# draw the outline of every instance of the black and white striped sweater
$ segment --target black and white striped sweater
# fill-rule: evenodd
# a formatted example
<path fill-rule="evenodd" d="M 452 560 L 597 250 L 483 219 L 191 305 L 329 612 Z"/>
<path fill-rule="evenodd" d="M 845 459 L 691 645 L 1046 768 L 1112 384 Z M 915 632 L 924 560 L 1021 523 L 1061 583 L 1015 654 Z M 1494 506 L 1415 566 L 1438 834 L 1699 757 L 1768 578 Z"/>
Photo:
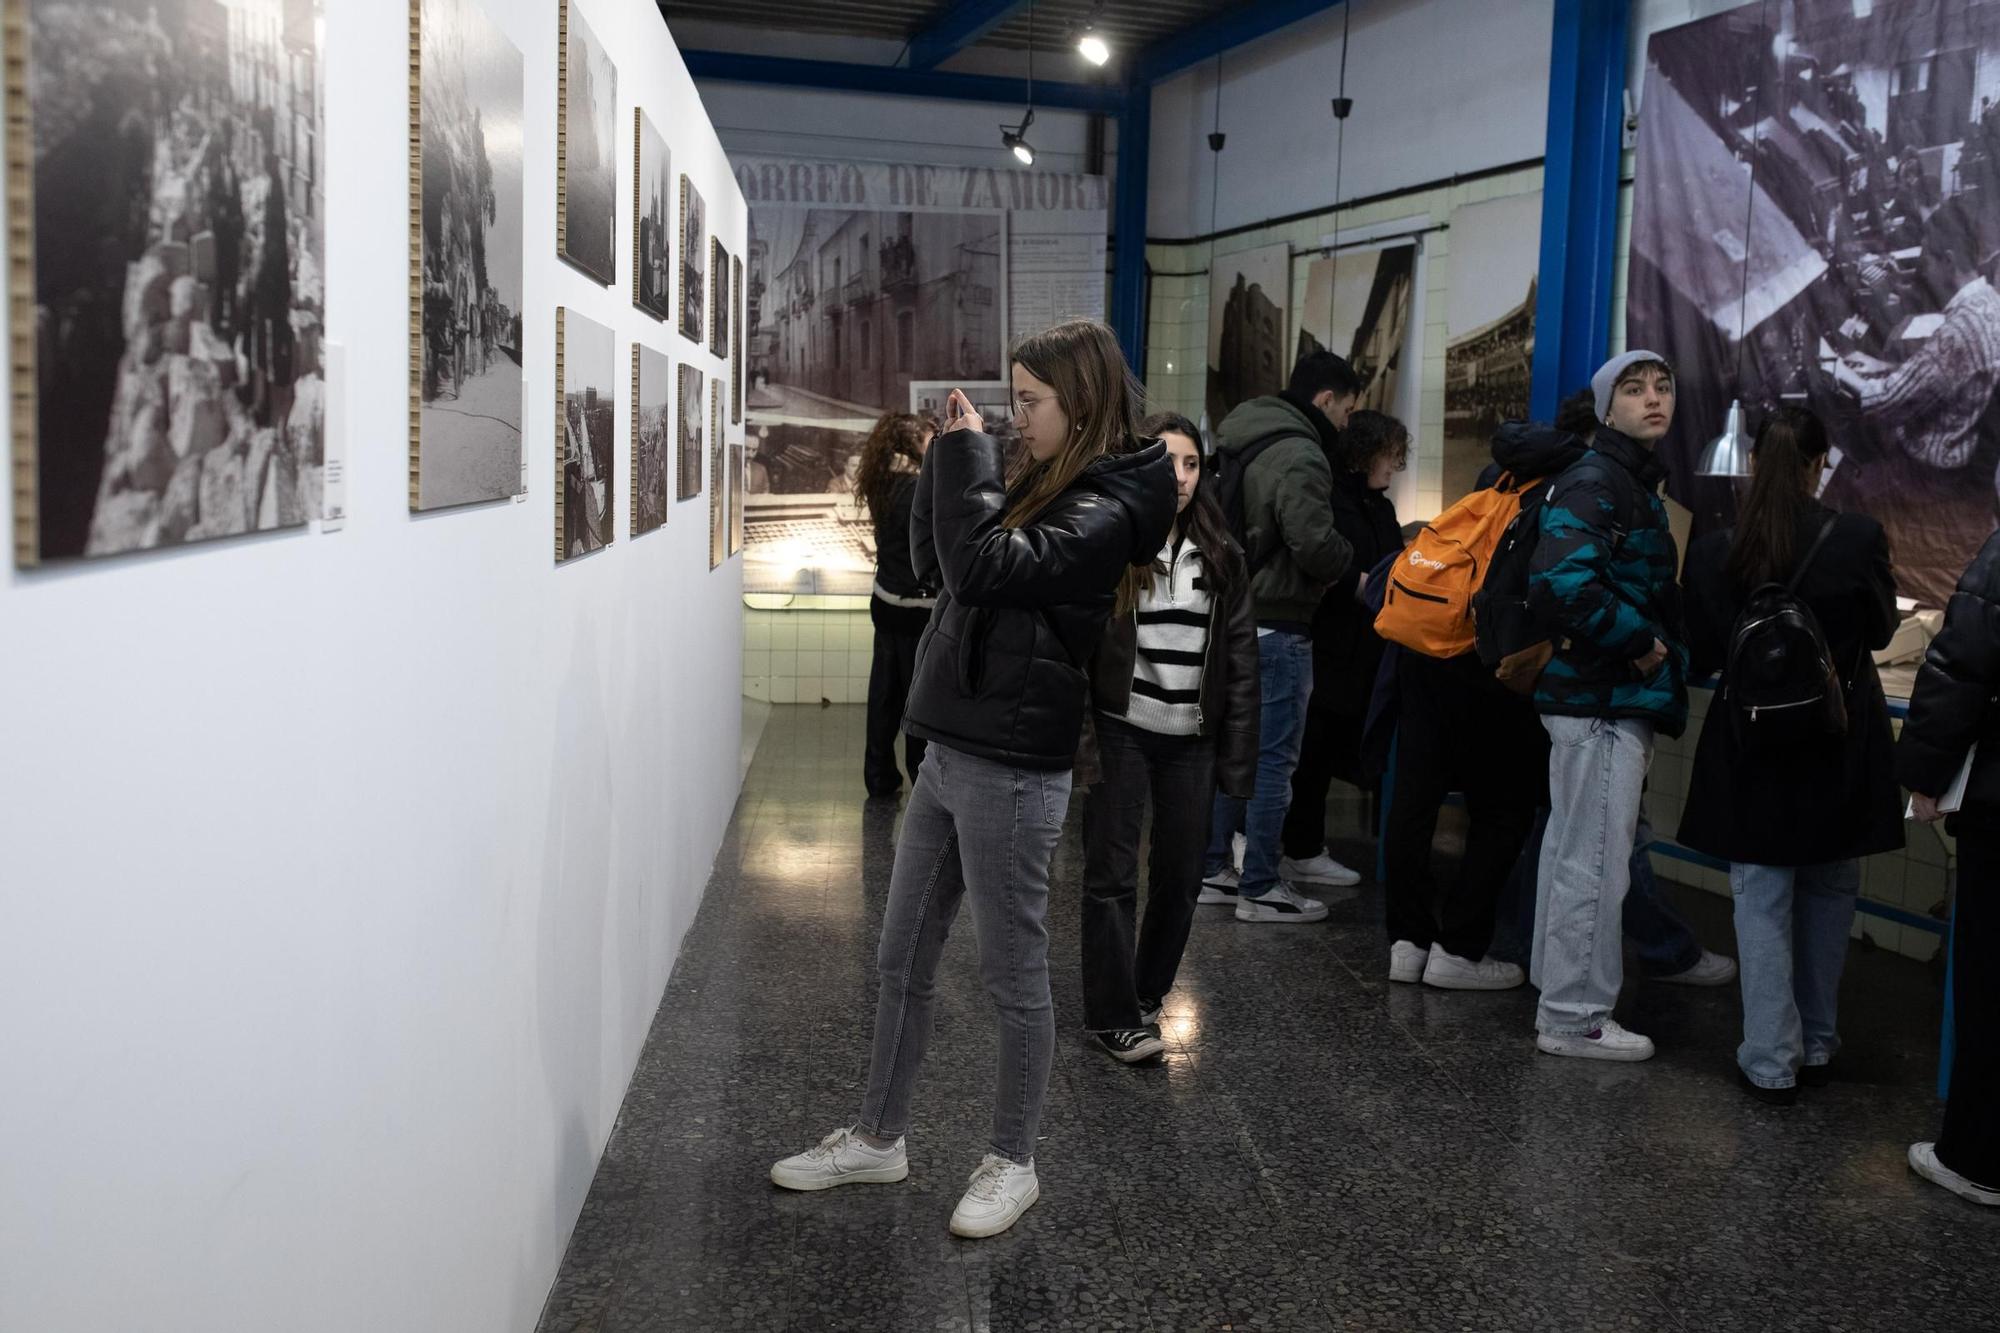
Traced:
<path fill-rule="evenodd" d="M 1141 596 L 1136 613 L 1136 654 L 1127 722 L 1155 733 L 1174 735 L 1198 735 L 1200 694 L 1211 611 L 1211 600 L 1201 554 L 1191 541 L 1183 540 L 1177 554 L 1171 541 L 1161 552 L 1151 583 Z"/>

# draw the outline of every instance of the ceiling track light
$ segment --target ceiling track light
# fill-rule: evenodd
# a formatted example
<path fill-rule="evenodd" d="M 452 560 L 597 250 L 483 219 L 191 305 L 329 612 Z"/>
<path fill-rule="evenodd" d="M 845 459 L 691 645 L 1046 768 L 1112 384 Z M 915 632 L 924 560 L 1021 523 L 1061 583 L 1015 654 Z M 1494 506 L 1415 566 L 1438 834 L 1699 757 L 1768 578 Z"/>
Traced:
<path fill-rule="evenodd" d="M 1084 19 L 1078 33 L 1075 49 L 1090 63 L 1099 67 L 1106 66 L 1111 56 L 1111 49 L 1098 27 L 1103 8 L 1103 0 L 1098 0 Z"/>
<path fill-rule="evenodd" d="M 1025 112 L 1021 122 L 1014 126 L 1002 125 L 1002 143 L 1024 165 L 1032 165 L 1035 159 L 1035 151 L 1024 135 L 1033 122 L 1035 115 L 1031 106 Z"/>

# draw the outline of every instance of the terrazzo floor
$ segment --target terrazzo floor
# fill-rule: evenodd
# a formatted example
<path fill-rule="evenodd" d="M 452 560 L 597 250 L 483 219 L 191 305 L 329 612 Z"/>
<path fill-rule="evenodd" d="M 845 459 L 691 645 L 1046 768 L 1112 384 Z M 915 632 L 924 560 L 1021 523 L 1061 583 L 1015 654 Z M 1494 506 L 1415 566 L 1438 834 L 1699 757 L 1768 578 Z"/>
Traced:
<path fill-rule="evenodd" d="M 874 989 L 872 958 L 893 854 L 898 803 L 863 799 L 859 707 L 773 709 L 702 906 L 686 941 L 540 1324 L 543 1333 L 643 1330 L 1716 1330 L 2000 1329 L 2000 1219 L 1919 1182 L 1904 1167 L 1906 1144 L 1934 1134 L 1938 989 L 1924 965 L 1856 947 L 1843 994 L 1844 1080 L 1786 1110 L 1751 1102 L 1733 1083 L 1739 1012 L 1735 990 L 1693 991 L 1630 978 L 1618 1015 L 1660 1046 L 1643 1066 L 1556 1060 L 1533 1051 L 1533 992 L 1469 995 L 1387 984 L 1379 891 L 1369 884 L 1315 927 L 1239 925 L 1225 908 L 1203 908 L 1163 1026 L 1170 1053 L 1154 1066 L 1123 1067 L 1085 1046 L 1079 1031 L 1077 802 L 1054 870 L 1053 981 L 1060 1038 L 1038 1151 L 1042 1201 L 1001 1238 L 959 1242 L 945 1222 L 986 1141 L 996 1035 L 976 971 L 970 914 L 961 914 L 940 976 L 937 1032 L 919 1087 L 907 1183 L 796 1196 L 768 1184 L 769 1163 L 853 1119 L 865 1071 Z M 1673 892 L 1710 945 L 1733 952 L 1726 902 L 1689 889 Z M 1357 866 L 1373 863 L 1354 813 L 1335 812 L 1335 851 Z"/>

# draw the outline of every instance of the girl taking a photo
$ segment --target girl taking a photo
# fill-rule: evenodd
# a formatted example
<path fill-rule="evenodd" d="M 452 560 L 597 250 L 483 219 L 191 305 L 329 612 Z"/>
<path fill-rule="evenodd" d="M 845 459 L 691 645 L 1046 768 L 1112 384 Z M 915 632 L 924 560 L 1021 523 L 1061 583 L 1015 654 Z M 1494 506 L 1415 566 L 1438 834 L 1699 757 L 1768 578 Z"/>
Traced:
<path fill-rule="evenodd" d="M 961 902 L 969 899 L 976 923 L 982 981 L 998 1012 L 999 1053 L 992 1139 L 950 1221 L 954 1234 L 978 1238 L 1004 1232 L 1040 1195 L 1033 1154 L 1054 1041 L 1046 930 L 1050 862 L 1066 813 L 1087 695 L 1085 670 L 1121 591 L 1131 604 L 1173 521 L 1176 489 L 1164 446 L 1139 439 L 1135 386 L 1112 331 L 1101 323 L 1079 319 L 1021 339 L 1010 358 L 1015 414 L 1024 446 L 1013 468 L 962 392 L 952 392 L 945 430 L 926 455 L 914 496 L 911 536 L 914 572 L 939 595 L 918 651 L 904 728 L 929 744 L 903 819 L 878 952 L 879 989 L 870 1067 L 857 1121 L 771 1168 L 773 1183 L 796 1191 L 903 1180 L 914 1083 L 931 1031 L 941 950 Z"/>

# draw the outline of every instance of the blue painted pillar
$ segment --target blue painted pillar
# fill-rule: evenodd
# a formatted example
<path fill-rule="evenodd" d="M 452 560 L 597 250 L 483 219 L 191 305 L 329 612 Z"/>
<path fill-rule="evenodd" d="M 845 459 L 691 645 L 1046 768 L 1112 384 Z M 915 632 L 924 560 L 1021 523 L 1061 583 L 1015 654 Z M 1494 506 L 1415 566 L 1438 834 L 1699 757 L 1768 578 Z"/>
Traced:
<path fill-rule="evenodd" d="M 1550 72 L 1540 264 L 1530 405 L 1533 418 L 1549 420 L 1562 396 L 1585 384 L 1609 350 L 1630 0 L 1555 0 Z"/>
<path fill-rule="evenodd" d="M 1143 382 L 1146 375 L 1146 242 L 1152 84 L 1142 79 L 1127 84 L 1123 109 L 1119 112 L 1113 223 L 1114 233 L 1113 288 L 1110 321 L 1134 375 Z"/>

